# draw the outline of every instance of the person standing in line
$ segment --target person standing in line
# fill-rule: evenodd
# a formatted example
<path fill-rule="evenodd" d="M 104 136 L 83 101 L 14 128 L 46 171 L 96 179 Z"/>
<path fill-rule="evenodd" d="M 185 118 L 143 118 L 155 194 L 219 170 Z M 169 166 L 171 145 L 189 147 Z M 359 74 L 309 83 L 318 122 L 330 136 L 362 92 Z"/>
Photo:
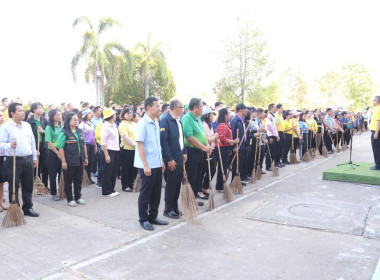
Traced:
<path fill-rule="evenodd" d="M 185 139 L 185 144 L 188 154 L 188 158 L 186 164 L 186 170 L 189 182 L 196 198 L 205 200 L 209 198 L 202 193 L 202 174 L 204 162 L 206 157 L 206 153 L 211 154 L 212 149 L 208 144 L 206 134 L 200 117 L 203 109 L 203 104 L 201 98 L 191 98 L 189 105 L 189 111 L 182 119 L 182 126 Z M 203 206 L 204 202 L 198 201 L 198 206 Z"/>
<path fill-rule="evenodd" d="M 6 177 L 4 163 L 4 155 L 5 153 L 3 149 L 1 147 L 0 150 L 0 212 L 3 212 L 4 210 L 8 210 L 9 208 L 5 206 L 3 201 L 4 197 L 4 184 L 6 181 Z M 3 111 L 0 110 L 0 130 L 1 130 L 4 124 L 4 120 L 5 120 Z"/>
<path fill-rule="evenodd" d="M 95 106 L 93 110 L 93 117 L 91 120 L 92 123 L 94 127 L 94 131 L 96 131 L 98 124 L 102 124 L 103 123 L 102 114 L 102 110 L 100 106 Z M 101 147 L 99 143 L 96 143 L 97 151 L 97 153 L 96 153 L 93 161 L 92 168 L 91 176 L 93 177 L 97 177 L 98 164 L 99 166 L 100 164 L 100 155 Z"/>
<path fill-rule="evenodd" d="M 268 142 L 267 137 L 267 132 L 265 128 L 265 114 L 263 109 L 258 107 L 257 112 L 257 116 L 256 121 L 258 129 L 259 134 L 256 140 L 257 141 L 259 141 L 259 149 L 258 154 L 259 152 L 260 156 L 261 157 L 257 156 L 257 162 L 256 167 L 259 165 L 261 169 L 262 174 L 266 174 L 266 173 L 263 168 L 263 163 L 266 152 L 266 146 Z"/>
<path fill-rule="evenodd" d="M 307 116 L 307 114 L 306 113 L 302 113 L 300 114 L 299 123 L 299 128 L 302 135 L 303 142 L 301 143 L 300 154 L 300 158 L 301 160 L 307 150 L 308 138 L 308 134 L 310 130 L 310 128 L 309 128 L 306 120 Z"/>
<path fill-rule="evenodd" d="M 272 158 L 272 161 L 274 161 L 274 155 L 276 155 L 277 148 L 279 144 L 280 140 L 279 134 L 278 133 L 276 119 L 275 114 L 277 110 L 275 104 L 271 103 L 268 107 L 269 111 L 267 117 L 265 121 L 265 125 L 268 137 L 269 149 L 270 154 Z M 271 171 L 271 165 L 272 163 L 269 154 L 267 154 L 266 161 L 266 169 L 267 171 Z M 280 168 L 286 166 L 281 164 L 276 164 L 276 162 L 275 161 L 276 167 Z"/>
<path fill-rule="evenodd" d="M 61 169 L 62 169 L 60 156 L 58 148 L 58 137 L 61 131 L 62 115 L 60 111 L 56 109 L 52 109 L 49 113 L 49 123 L 45 129 L 45 141 L 47 144 L 49 149 L 48 152 L 48 162 L 49 162 L 48 166 L 50 189 L 50 193 L 54 201 L 59 201 L 60 199 L 57 193 L 57 173 L 60 177 Z"/>
<path fill-rule="evenodd" d="M 34 169 L 37 165 L 37 155 L 35 139 L 30 124 L 26 122 L 22 121 L 25 116 L 23 108 L 20 103 L 11 103 L 8 108 L 9 116 L 9 121 L 2 126 L 0 130 L 0 146 L 4 151 L 4 155 L 6 159 L 4 164 L 6 177 L 8 184 L 9 201 L 12 201 L 13 187 L 13 154 L 15 148 L 16 156 L 15 192 L 18 193 L 19 184 L 21 181 L 22 187 L 22 198 L 23 202 L 22 209 L 25 215 L 38 218 L 39 214 L 33 210 L 33 204 L 32 200 Z M 16 201 L 19 205 L 18 195 L 16 195 Z"/>
<path fill-rule="evenodd" d="M 335 137 L 335 134 L 336 132 L 333 118 L 334 114 L 334 113 L 331 108 L 327 108 L 326 113 L 325 119 L 325 123 L 327 131 L 326 135 L 327 135 L 326 139 L 325 140 L 325 144 L 329 154 L 333 154 L 333 149 L 332 151 L 333 143 L 332 139 L 336 138 Z"/>
<path fill-rule="evenodd" d="M 162 159 L 160 139 L 160 128 L 157 120 L 160 115 L 160 108 L 157 97 L 150 97 L 145 100 L 145 113 L 143 118 L 138 122 L 136 130 L 136 139 L 137 147 L 135 154 L 134 166 L 138 168 L 138 172 L 141 178 L 141 187 L 138 200 L 139 217 L 139 221 L 142 228 L 150 231 L 155 229 L 151 224 L 160 225 L 168 225 L 168 221 L 163 221 L 158 218 L 158 211 L 161 197 L 162 179 L 162 175 L 165 171 L 165 166 Z"/>
<path fill-rule="evenodd" d="M 282 164 L 289 165 L 290 163 L 288 159 L 288 155 L 290 150 L 291 150 L 292 144 L 292 139 L 293 127 L 292 120 L 293 116 L 291 112 L 289 111 L 285 111 L 283 116 L 285 117 L 284 124 L 284 144 L 282 152 Z"/>
<path fill-rule="evenodd" d="M 223 165 L 224 173 L 225 175 L 227 172 L 229 160 L 232 152 L 232 148 L 233 144 L 239 144 L 239 138 L 233 139 L 232 136 L 232 130 L 229 124 L 230 118 L 230 114 L 227 108 L 223 108 L 219 110 L 218 125 L 216 130 L 219 136 L 220 141 L 219 144 L 221 157 L 218 157 L 219 162 L 218 169 L 216 187 L 217 192 L 223 192 L 223 174 L 221 168 Z"/>
<path fill-rule="evenodd" d="M 75 113 L 71 112 L 66 115 L 63 128 L 58 136 L 58 145 L 61 161 L 62 159 L 62 166 L 64 178 L 64 189 L 67 200 L 69 206 L 76 208 L 77 204 L 84 205 L 87 203 L 81 198 L 81 193 L 83 174 L 83 165 L 88 165 L 88 159 L 86 145 L 83 133 L 79 127 L 78 117 Z M 73 193 L 73 187 L 74 189 L 74 196 Z"/>
<path fill-rule="evenodd" d="M 49 191 L 48 182 L 48 147 L 45 141 L 45 129 L 47 124 L 47 120 L 43 116 L 44 112 L 43 105 L 38 102 L 31 104 L 30 111 L 34 114 L 25 121 L 30 124 L 35 138 L 36 148 L 38 150 L 38 144 L 39 146 L 39 160 L 38 158 L 39 165 L 38 169 L 39 173 L 34 176 L 42 176 L 42 182 Z M 39 143 L 38 141 L 39 138 Z"/>
<path fill-rule="evenodd" d="M 183 175 L 183 165 L 187 159 L 187 150 L 184 144 L 184 140 L 182 126 L 179 120 L 183 112 L 184 105 L 178 100 L 175 99 L 170 101 L 169 108 L 169 112 L 160 120 L 160 140 L 162 152 L 162 156 L 165 164 L 166 174 L 165 203 L 165 207 L 163 215 L 170 218 L 177 219 L 179 218 L 181 213 L 179 209 L 178 202 L 181 186 L 181 182 Z"/>
<path fill-rule="evenodd" d="M 93 114 L 91 110 L 89 109 L 84 109 L 82 112 L 82 121 L 79 125 L 79 127 L 82 131 L 84 134 L 86 145 L 87 152 L 88 156 L 88 165 L 86 166 L 86 170 L 89 180 L 90 184 L 95 184 L 95 183 L 91 178 L 91 172 L 95 155 L 97 154 L 97 147 L 95 137 L 95 130 L 92 122 Z"/>
<path fill-rule="evenodd" d="M 100 133 L 101 133 L 102 156 L 105 162 L 103 171 L 102 180 L 102 196 L 114 197 L 120 194 L 115 191 L 116 180 L 118 173 L 120 148 L 119 143 L 119 135 L 118 130 L 115 123 L 116 118 L 115 114 L 117 113 L 111 108 L 106 108 L 103 113 L 104 124 L 102 125 Z"/>
<path fill-rule="evenodd" d="M 214 132 L 211 122 L 214 117 L 214 113 L 208 106 L 203 106 L 202 113 L 202 118 L 201 116 L 203 126 L 206 134 L 208 145 L 211 147 L 212 151 L 209 157 L 211 174 L 211 180 L 214 176 L 216 171 L 216 162 L 217 152 L 214 151 L 215 145 L 218 141 L 218 134 Z M 203 174 L 203 178 L 202 191 L 204 195 L 208 197 L 209 195 L 208 188 L 209 190 L 209 172 L 207 158 L 205 158 Z"/>
<path fill-rule="evenodd" d="M 133 192 L 134 181 L 136 177 L 137 173 L 137 169 L 133 166 L 134 162 L 136 144 L 135 137 L 136 123 L 132 121 L 133 113 L 129 107 L 124 107 L 121 113 L 120 118 L 122 120 L 119 126 L 119 131 L 121 139 L 120 149 L 121 173 L 121 180 L 122 190 L 126 192 Z"/>
<path fill-rule="evenodd" d="M 284 130 L 285 129 L 284 122 L 283 114 L 284 112 L 283 105 L 280 103 L 276 105 L 277 110 L 275 114 L 277 126 L 278 134 L 280 141 L 277 142 L 276 147 L 276 152 L 274 158 L 275 162 L 275 166 L 280 165 L 283 167 L 287 165 L 281 163 L 281 158 L 284 146 L 285 137 Z"/>
<path fill-rule="evenodd" d="M 374 170 L 380 170 L 380 141 L 379 137 L 380 125 L 380 96 L 375 96 L 373 100 L 373 105 L 375 108 L 373 113 L 372 116 L 369 128 L 371 131 L 371 142 L 373 154 L 374 156 L 375 166 L 374 166 L 369 169 Z"/>

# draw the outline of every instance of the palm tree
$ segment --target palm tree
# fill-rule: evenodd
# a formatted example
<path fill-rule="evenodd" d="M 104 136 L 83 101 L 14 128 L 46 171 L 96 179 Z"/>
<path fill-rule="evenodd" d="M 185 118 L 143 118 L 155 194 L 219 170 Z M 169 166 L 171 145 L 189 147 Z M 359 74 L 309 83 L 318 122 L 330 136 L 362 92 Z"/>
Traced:
<path fill-rule="evenodd" d="M 151 39 L 151 34 L 149 32 L 146 45 L 141 42 L 137 44 L 136 49 L 137 53 L 142 56 L 142 63 L 141 67 L 142 75 L 144 78 L 144 85 L 145 99 L 149 97 L 149 87 L 151 82 L 151 78 L 155 75 L 152 75 L 151 71 L 154 67 L 156 70 L 154 71 L 160 71 L 162 75 L 167 76 L 168 72 L 168 66 L 167 68 L 166 58 L 163 52 L 160 48 L 163 44 L 163 42 L 160 42 L 152 46 Z"/>
<path fill-rule="evenodd" d="M 85 24 L 88 28 L 82 36 L 83 40 L 82 46 L 76 53 L 71 62 L 71 68 L 74 81 L 76 81 L 76 69 L 81 59 L 84 60 L 88 63 L 85 72 L 85 78 L 87 83 L 91 80 L 96 82 L 96 105 L 99 105 L 99 90 L 102 94 L 102 106 L 104 106 L 104 91 L 116 88 L 120 69 L 119 58 L 115 51 L 126 56 L 128 62 L 125 71 L 132 74 L 132 61 L 128 51 L 120 44 L 116 42 L 105 43 L 102 47 L 100 44 L 100 40 L 102 35 L 106 30 L 115 26 L 122 26 L 117 20 L 107 17 L 101 18 L 96 29 L 95 30 L 89 19 L 84 16 L 82 16 L 75 19 L 73 23 L 73 29 L 80 23 Z"/>

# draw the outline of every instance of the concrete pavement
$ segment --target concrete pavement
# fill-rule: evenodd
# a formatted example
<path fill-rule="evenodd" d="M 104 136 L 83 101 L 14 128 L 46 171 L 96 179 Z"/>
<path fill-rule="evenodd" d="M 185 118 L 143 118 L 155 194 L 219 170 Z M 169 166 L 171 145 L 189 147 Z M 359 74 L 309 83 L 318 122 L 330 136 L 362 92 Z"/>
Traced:
<path fill-rule="evenodd" d="M 322 181 L 322 171 L 348 159 L 349 151 L 325 159 L 316 159 L 309 163 L 303 163 L 282 168 L 279 177 L 272 177 L 269 172 L 257 183 L 247 186 L 243 195 L 237 196 L 234 202 L 225 205 L 221 194 L 215 194 L 216 209 L 207 212 L 207 205 L 200 207 L 201 225 L 187 225 L 181 220 L 171 220 L 168 227 L 156 227 L 155 232 L 146 232 L 140 228 L 137 215 L 137 193 L 122 193 L 117 198 L 100 197 L 101 191 L 93 186 L 83 188 L 83 196 L 88 205 L 69 208 L 64 201 L 54 202 L 48 197 L 34 199 L 36 211 L 40 212 L 41 218 L 27 218 L 27 225 L 15 228 L 0 229 L 1 270 L 0 279 L 199 279 L 372 279 L 380 254 L 380 186 Z M 354 161 L 373 161 L 368 132 L 354 139 Z M 162 215 L 163 201 L 159 210 Z M 118 181 L 117 191 L 121 187 Z M 5 213 L 0 213 L 1 220 Z"/>

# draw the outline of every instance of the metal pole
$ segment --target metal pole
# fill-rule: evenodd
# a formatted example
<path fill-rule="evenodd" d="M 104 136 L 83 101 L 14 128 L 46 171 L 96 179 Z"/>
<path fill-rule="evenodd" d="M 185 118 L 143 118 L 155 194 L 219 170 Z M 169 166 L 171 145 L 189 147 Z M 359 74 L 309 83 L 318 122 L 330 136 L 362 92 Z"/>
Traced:
<path fill-rule="evenodd" d="M 99 106 L 99 84 L 98 69 L 98 65 L 96 65 L 95 81 L 96 89 L 96 106 Z"/>

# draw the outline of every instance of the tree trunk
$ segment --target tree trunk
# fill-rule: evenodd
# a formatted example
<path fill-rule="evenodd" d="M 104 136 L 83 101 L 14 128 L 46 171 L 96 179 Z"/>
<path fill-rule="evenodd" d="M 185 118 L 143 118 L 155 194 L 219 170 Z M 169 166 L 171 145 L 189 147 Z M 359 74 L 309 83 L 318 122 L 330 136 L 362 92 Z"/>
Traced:
<path fill-rule="evenodd" d="M 144 83 L 145 98 L 146 100 L 149 96 L 149 83 L 150 75 L 149 70 L 148 70 L 145 76 Z"/>

